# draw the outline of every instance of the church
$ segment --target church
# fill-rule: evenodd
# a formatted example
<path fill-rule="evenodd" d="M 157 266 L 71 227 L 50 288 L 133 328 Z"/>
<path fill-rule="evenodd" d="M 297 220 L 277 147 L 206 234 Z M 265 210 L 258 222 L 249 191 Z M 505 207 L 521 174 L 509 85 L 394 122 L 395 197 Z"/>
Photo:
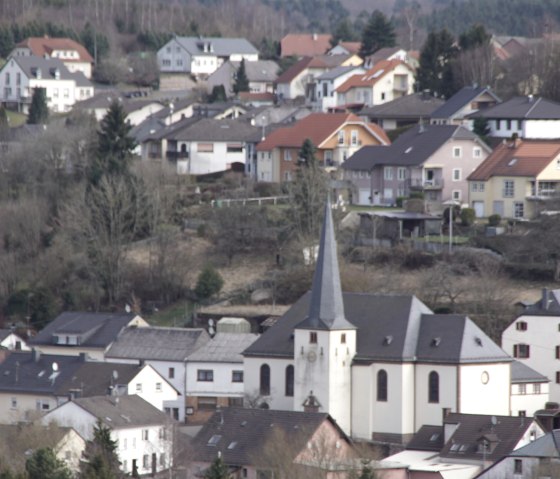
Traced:
<path fill-rule="evenodd" d="M 244 352 L 245 394 L 262 402 L 271 409 L 328 412 L 347 434 L 355 438 L 404 445 L 422 425 L 441 425 L 443 417 L 450 412 L 498 415 L 510 415 L 510 392 L 511 358 L 466 316 L 454 314 L 435 314 L 414 295 L 387 295 L 342 292 L 331 207 L 329 202 L 326 208 L 315 272 L 311 290 L 298 300 L 284 315 Z"/>

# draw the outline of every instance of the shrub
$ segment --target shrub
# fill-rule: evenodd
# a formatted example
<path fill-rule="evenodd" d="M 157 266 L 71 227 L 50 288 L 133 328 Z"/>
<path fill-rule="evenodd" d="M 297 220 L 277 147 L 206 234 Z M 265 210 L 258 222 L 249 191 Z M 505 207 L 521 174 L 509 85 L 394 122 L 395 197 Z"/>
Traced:
<path fill-rule="evenodd" d="M 475 218 L 475 210 L 472 208 L 465 208 L 461 210 L 461 224 L 464 226 L 472 226 L 474 222 Z"/>
<path fill-rule="evenodd" d="M 500 225 L 501 220 L 501 216 L 498 214 L 493 214 L 488 217 L 488 222 L 489 226 L 495 227 Z"/>
<path fill-rule="evenodd" d="M 203 300 L 211 297 L 219 293 L 224 284 L 224 280 L 216 269 L 210 265 L 206 265 L 199 275 L 195 289 L 195 293 L 199 299 Z"/>
<path fill-rule="evenodd" d="M 414 191 L 410 193 L 409 198 L 412 199 L 424 199 L 425 197 L 424 193 L 420 191 Z"/>
<path fill-rule="evenodd" d="M 402 208 L 403 207 L 403 203 L 405 199 L 405 197 L 400 196 L 396 198 L 396 205 L 398 208 Z"/>

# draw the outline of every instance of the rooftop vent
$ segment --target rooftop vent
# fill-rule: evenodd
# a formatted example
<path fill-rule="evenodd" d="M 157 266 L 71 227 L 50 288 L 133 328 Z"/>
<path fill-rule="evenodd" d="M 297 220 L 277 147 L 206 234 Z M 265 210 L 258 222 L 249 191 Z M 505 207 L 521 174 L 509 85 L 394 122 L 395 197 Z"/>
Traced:
<path fill-rule="evenodd" d="M 393 341 L 393 336 L 389 335 L 384 338 L 384 345 L 390 345 Z"/>
<path fill-rule="evenodd" d="M 441 342 L 441 338 L 439 337 L 435 337 L 437 338 L 433 338 L 431 344 L 432 347 L 437 347 L 439 346 Z"/>

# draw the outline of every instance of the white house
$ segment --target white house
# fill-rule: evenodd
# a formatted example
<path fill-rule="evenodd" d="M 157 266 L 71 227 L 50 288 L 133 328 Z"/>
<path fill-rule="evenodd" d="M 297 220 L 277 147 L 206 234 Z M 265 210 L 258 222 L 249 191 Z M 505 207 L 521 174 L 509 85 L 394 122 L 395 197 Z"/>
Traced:
<path fill-rule="evenodd" d="M 173 418 L 180 421 L 185 421 L 185 400 L 188 390 L 187 384 L 186 363 L 189 355 L 208 342 L 210 338 L 207 332 L 202 329 L 168 328 L 159 327 L 152 327 L 148 328 L 128 328 L 122 332 L 105 355 L 106 360 L 114 362 L 135 363 L 142 361 L 151 366 L 176 389 L 180 392 L 181 396 L 173 400 L 163 400 L 163 409 Z"/>
<path fill-rule="evenodd" d="M 0 364 L 0 423 L 15 423 L 31 420 L 74 398 L 96 396 L 110 393 L 116 395 L 138 395 L 163 412 L 168 403 L 178 402 L 181 394 L 150 365 L 111 363 L 86 360 L 85 354 L 76 356 L 40 354 L 36 349 L 31 352 L 15 352 L 8 355 Z"/>
<path fill-rule="evenodd" d="M 0 329 L 0 349 L 4 348 L 10 350 L 22 351 L 26 351 L 30 350 L 25 340 L 18 335 L 14 333 L 12 329 Z"/>
<path fill-rule="evenodd" d="M 158 65 L 161 73 L 188 73 L 196 77 L 201 76 L 206 77 L 218 69 L 225 60 L 239 62 L 243 59 L 247 62 L 259 60 L 258 50 L 245 39 L 240 38 L 184 37 L 175 36 L 157 52 Z"/>
<path fill-rule="evenodd" d="M 54 422 L 61 426 L 72 427 L 81 435 L 88 440 L 93 440 L 94 429 L 98 421 L 111 430 L 111 438 L 117 442 L 118 446 L 117 451 L 123 472 L 131 473 L 135 470 L 141 475 L 154 474 L 168 469 L 172 466 L 173 454 L 173 434 L 174 422 L 165 414 L 138 396 L 101 396 L 75 399 L 62 405 L 45 415 L 42 419 L 43 424 Z"/>
<path fill-rule="evenodd" d="M 234 333 L 218 332 L 212 339 L 191 354 L 188 359 L 186 371 L 187 397 L 187 411 L 188 419 L 194 421 L 206 420 L 218 407 L 239 406 L 244 406 L 244 381 L 243 358 L 241 353 L 257 339 L 259 335 L 248 333 Z"/>
<path fill-rule="evenodd" d="M 332 108 L 336 107 L 337 103 L 337 88 L 353 75 L 364 73 L 365 71 L 362 67 L 352 66 L 339 66 L 318 76 L 315 81 L 314 108 L 315 110 L 325 112 Z"/>
<path fill-rule="evenodd" d="M 545 376 L 532 369 L 525 364 L 518 361 L 513 361 L 511 371 L 511 409 L 510 413 L 512 416 L 533 417 L 536 411 L 542 410 L 549 400 L 549 386 L 550 380 Z"/>
<path fill-rule="evenodd" d="M 404 443 L 424 424 L 441 425 L 443 412 L 508 415 L 510 404 L 510 357 L 466 316 L 435 314 L 414 296 L 342 293 L 331 212 L 328 204 L 320 244 L 320 248 L 311 292 L 305 295 L 251 346 L 245 352 L 245 389 L 247 394 L 260 394 L 262 402 L 275 409 L 296 410 L 316 410 L 329 413 L 346 432 L 356 438 Z"/>
<path fill-rule="evenodd" d="M 80 72 L 71 73 L 60 59 L 48 59 L 32 56 L 11 57 L 0 70 L 0 102 L 5 104 L 14 105 L 23 112 L 27 112 L 33 95 L 33 89 L 42 88 L 46 90 L 47 104 L 49 109 L 55 112 L 68 112 L 76 102 L 93 96 L 94 92 L 93 84 Z"/>
<path fill-rule="evenodd" d="M 543 289 L 542 296 L 540 300 L 527 307 L 502 333 L 502 348 L 509 353 L 519 361 L 530 368 L 547 377 L 550 381 L 550 401 L 559 402 L 560 398 L 560 290 L 553 290 Z M 545 407 L 542 403 L 540 408 Z"/>
<path fill-rule="evenodd" d="M 17 44 L 8 57 L 32 56 L 46 58 L 56 58 L 62 61 L 70 72 L 81 72 L 87 78 L 91 78 L 94 60 L 84 46 L 69 38 L 52 38 L 46 36 L 42 37 L 30 37 Z"/>
<path fill-rule="evenodd" d="M 489 108 L 477 111 L 469 116 L 470 119 L 483 118 L 488 122 L 489 136 L 510 139 L 515 133 L 519 138 L 530 139 L 560 139 L 560 104 L 544 98 L 529 95 L 525 96 L 515 97 Z"/>

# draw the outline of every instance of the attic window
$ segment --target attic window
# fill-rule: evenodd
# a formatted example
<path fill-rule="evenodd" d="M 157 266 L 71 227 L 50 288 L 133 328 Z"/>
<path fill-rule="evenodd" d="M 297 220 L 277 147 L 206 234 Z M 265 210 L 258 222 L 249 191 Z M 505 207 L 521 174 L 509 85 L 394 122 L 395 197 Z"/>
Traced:
<path fill-rule="evenodd" d="M 440 434 L 439 433 L 436 433 L 432 434 L 429 440 L 430 442 L 434 442 L 439 438 Z"/>
<path fill-rule="evenodd" d="M 234 449 L 236 447 L 237 443 L 237 441 L 234 441 L 229 444 L 227 449 L 230 450 Z"/>
<path fill-rule="evenodd" d="M 439 337 L 435 337 L 437 338 L 433 338 L 431 344 L 432 347 L 438 347 L 441 342 L 441 338 Z"/>
<path fill-rule="evenodd" d="M 512 166 L 516 164 L 518 160 L 516 159 L 518 158 L 513 158 L 509 161 L 508 166 Z"/>
<path fill-rule="evenodd" d="M 459 450 L 460 444 L 456 443 L 452 444 L 452 445 L 450 449 L 450 451 L 455 452 Z"/>
<path fill-rule="evenodd" d="M 393 336 L 389 335 L 384 338 L 384 345 L 389 345 L 391 344 L 393 340 Z"/>
<path fill-rule="evenodd" d="M 209 440 L 207 444 L 209 446 L 216 446 L 219 442 L 220 441 L 222 436 L 220 435 L 213 435 Z"/>
<path fill-rule="evenodd" d="M 466 452 L 468 448 L 468 447 L 469 446 L 464 444 L 459 447 L 459 452 Z"/>

